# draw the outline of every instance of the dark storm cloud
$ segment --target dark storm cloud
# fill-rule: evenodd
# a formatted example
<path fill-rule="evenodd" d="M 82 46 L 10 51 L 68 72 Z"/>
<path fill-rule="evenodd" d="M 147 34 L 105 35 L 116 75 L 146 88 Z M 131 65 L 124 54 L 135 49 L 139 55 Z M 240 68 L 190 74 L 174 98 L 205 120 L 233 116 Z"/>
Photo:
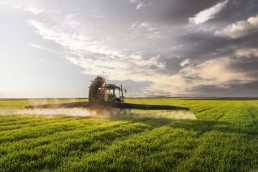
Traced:
<path fill-rule="evenodd" d="M 244 49 L 257 48 L 258 42 L 258 33 L 248 35 L 237 39 L 228 39 L 217 37 L 213 34 L 216 30 L 221 28 L 226 25 L 243 20 L 247 20 L 248 18 L 256 15 L 258 10 L 258 1 L 256 0 L 249 1 L 239 0 L 228 1 L 226 6 L 215 18 L 200 26 L 193 26 L 179 30 L 175 29 L 171 34 L 166 36 L 171 37 L 171 41 L 157 40 L 158 43 L 163 42 L 162 47 L 170 48 L 168 46 L 172 44 L 182 45 L 184 48 L 179 48 L 167 53 L 162 54 L 161 60 L 165 62 L 166 71 L 170 74 L 176 74 L 183 67 L 179 65 L 183 60 L 188 59 L 192 62 L 198 64 L 211 59 L 215 59 L 223 57 L 227 57 L 234 60 L 228 67 L 229 70 L 238 73 L 243 73 L 253 78 L 258 78 L 257 72 L 258 68 L 257 69 L 258 64 L 257 57 L 253 55 L 248 58 L 240 57 L 235 57 L 234 53 L 240 49 Z M 187 23 L 189 18 L 193 16 L 197 13 L 212 6 L 222 1 L 198 1 L 198 3 L 195 1 L 188 2 L 184 1 L 164 1 L 165 3 L 158 4 L 154 1 L 154 10 L 151 12 L 146 11 L 146 14 L 159 14 L 154 19 L 162 16 L 162 21 L 169 23 L 168 21 L 178 21 Z M 258 92 L 257 85 L 257 81 L 252 81 L 243 84 L 240 80 L 239 82 L 225 83 L 227 87 L 222 87 L 215 85 L 205 85 L 193 88 L 191 91 L 197 91 L 200 95 L 202 92 L 209 93 L 213 93 L 217 95 L 228 92 L 232 95 L 238 93 L 244 95 L 251 95 L 248 93 Z M 190 83 L 201 81 L 201 77 L 191 77 L 185 76 L 186 81 Z M 207 31 L 206 27 L 215 24 L 213 28 Z M 239 93 L 243 88 L 245 90 Z M 175 33 L 178 37 L 174 37 Z"/>
<path fill-rule="evenodd" d="M 142 13 L 143 16 L 145 16 L 145 19 L 152 20 L 162 23 L 171 24 L 174 22 L 175 25 L 179 23 L 186 23 L 188 22 L 188 18 L 193 16 L 200 11 L 204 9 L 208 8 L 217 3 L 221 1 L 219 0 L 208 0 L 210 1 L 204 0 L 198 0 L 198 2 L 194 1 L 184 0 L 172 0 L 174 1 L 168 0 L 154 0 L 150 2 L 152 3 L 152 4 L 151 8 L 146 8 Z"/>
<path fill-rule="evenodd" d="M 239 72 L 244 72 L 248 74 L 249 75 L 253 75 L 257 74 L 258 70 L 258 56 L 254 57 L 256 56 L 250 56 L 249 58 L 246 57 L 242 57 L 242 59 L 237 61 L 236 62 L 231 64 L 229 67 L 229 69 Z M 255 76 L 258 77 L 258 75 Z M 257 86 L 258 88 L 258 85 Z"/>
<path fill-rule="evenodd" d="M 257 7 L 258 0 L 232 0 L 230 1 L 229 1 L 227 6 L 225 8 L 218 16 L 218 18 L 214 19 L 215 22 L 219 22 L 220 23 L 225 24 L 229 22 L 233 22 L 238 20 L 242 20 L 254 15 L 256 15 L 258 10 L 258 5 Z"/>
<path fill-rule="evenodd" d="M 214 85 L 201 85 L 197 87 L 192 88 L 191 92 L 192 91 L 196 93 L 196 95 L 207 96 L 225 96 L 223 97 L 230 96 L 258 96 L 258 89 L 257 84 L 258 86 L 258 81 L 255 81 L 247 83 L 239 83 L 239 81 L 235 83 L 229 83 L 228 82 L 227 87 L 221 87 Z"/>
<path fill-rule="evenodd" d="M 258 88 L 257 90 L 258 70 L 258 58 L 256 55 L 252 55 L 248 58 L 244 57 L 235 57 L 235 53 L 237 50 L 244 49 L 248 50 L 254 48 L 256 49 L 258 44 L 258 33 L 252 33 L 238 39 L 228 39 L 217 37 L 213 34 L 216 30 L 228 24 L 228 25 L 241 20 L 247 20 L 247 18 L 255 16 L 257 13 L 258 9 L 257 5 L 258 1 L 229 1 L 225 9 L 214 19 L 202 25 L 201 29 L 185 30 L 187 33 L 181 36 L 179 44 L 182 44 L 184 48 L 173 51 L 184 59 L 188 58 L 192 62 L 199 64 L 207 60 L 225 57 L 232 59 L 231 65 L 228 65 L 228 70 L 238 73 L 243 73 L 257 81 L 251 81 L 243 84 L 242 81 L 225 83 L 226 87 L 222 87 L 217 85 L 201 85 L 193 88 L 189 91 L 198 93 L 199 95 L 203 93 L 207 94 L 220 95 L 220 97 L 224 93 L 243 95 L 252 96 L 252 93 L 257 96 Z M 171 74 L 178 72 L 181 68 L 180 63 L 182 59 L 169 59 L 165 58 L 162 60 L 166 60 L 166 67 Z M 186 82 L 191 83 L 201 81 L 202 79 L 198 77 L 189 77 L 185 76 Z M 210 30 L 205 30 L 203 28 L 212 24 L 217 24 Z M 218 1 L 214 2 L 210 2 L 210 4 L 206 4 L 206 8 L 213 4 L 220 2 Z M 194 9 L 187 11 L 189 17 L 194 10 Z M 194 13 L 198 13 L 197 9 Z M 172 13 L 170 14 L 174 15 L 177 13 Z"/>
<path fill-rule="evenodd" d="M 240 48 L 247 48 L 256 47 L 258 44 L 258 34 L 252 34 L 242 38 L 238 39 L 226 39 L 217 37 L 211 32 L 196 29 L 198 30 L 193 29 L 193 33 L 191 30 L 183 30 L 188 33 L 186 33 L 176 40 L 178 44 L 182 44 L 184 48 L 182 49 L 175 50 L 174 53 L 182 57 L 191 59 L 194 61 L 199 62 L 204 60 L 218 58 L 218 57 L 232 55 L 233 52 Z M 258 6 L 252 5 L 256 2 L 252 1 L 229 1 L 226 9 L 221 11 L 223 13 L 209 23 L 214 23 L 214 20 L 217 24 L 220 23 L 221 25 L 216 26 L 213 31 L 224 25 L 225 23 L 229 23 L 244 19 L 243 16 L 239 17 L 230 14 L 233 13 L 241 14 L 240 11 L 244 11 L 246 18 L 245 19 L 253 15 Z M 174 69 L 180 70 L 178 63 L 181 61 L 176 59 L 169 60 L 166 58 L 163 60 L 167 60 L 168 67 L 174 65 Z M 234 46 L 237 48 L 232 48 Z M 228 15 L 224 14 L 227 13 Z"/>
<path fill-rule="evenodd" d="M 180 62 L 182 62 L 182 59 L 174 58 L 172 59 L 163 59 L 166 60 L 166 66 L 165 66 L 167 70 L 165 72 L 169 74 L 175 74 L 181 69 Z"/>
<path fill-rule="evenodd" d="M 72 1 L 66 0 L 64 4 L 66 4 L 66 8 L 80 7 L 81 10 L 91 9 L 97 12 L 101 12 L 111 19 L 120 19 L 118 20 L 122 19 L 126 22 L 132 20 L 143 21 L 162 22 L 168 23 L 177 21 L 183 22 L 181 21 L 187 22 L 188 18 L 192 16 L 202 10 L 208 8 L 217 3 L 221 0 L 198 0 L 198 2 L 194 1 L 182 0 L 137 0 L 133 1 L 129 0 L 122 1 L 118 0 L 100 1 L 93 0 L 83 1 L 78 5 L 77 1 Z M 138 4 L 142 4 L 142 8 L 137 9 Z"/>
<path fill-rule="evenodd" d="M 202 61 L 204 60 L 217 58 L 219 57 L 231 55 L 233 53 L 238 49 L 245 48 L 257 48 L 258 42 L 258 33 L 238 39 L 227 39 L 216 37 L 213 35 L 206 33 L 199 32 L 191 34 L 182 37 L 181 40 L 184 45 L 185 48 L 176 52 L 178 55 L 193 59 L 196 61 Z"/>

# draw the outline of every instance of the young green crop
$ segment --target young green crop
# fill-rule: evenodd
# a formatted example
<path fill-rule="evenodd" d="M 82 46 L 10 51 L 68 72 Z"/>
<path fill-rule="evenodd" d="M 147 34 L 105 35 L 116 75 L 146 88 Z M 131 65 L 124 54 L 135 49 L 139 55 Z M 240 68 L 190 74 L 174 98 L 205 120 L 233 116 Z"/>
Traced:
<path fill-rule="evenodd" d="M 258 169 L 258 154 L 257 156 L 258 140 L 257 132 L 258 130 L 258 100 L 241 101 L 237 100 L 233 101 L 225 100 L 188 100 L 172 98 L 164 98 L 162 99 L 128 99 L 127 102 L 135 103 L 156 104 L 163 104 L 189 107 L 192 113 L 194 113 L 197 119 L 191 120 L 177 120 L 165 117 L 159 118 L 155 117 L 155 113 L 161 113 L 158 111 L 147 111 L 133 110 L 131 115 L 123 116 L 123 115 L 106 118 L 102 118 L 94 116 L 73 116 L 57 115 L 53 116 L 41 115 L 18 115 L 11 111 L 12 113 L 0 115 L 0 171 L 249 171 Z M 0 110 L 13 109 L 21 109 L 25 106 L 34 103 L 40 103 L 40 100 L 13 100 L 11 101 L 0 101 Z M 72 100 L 47 100 L 46 103 L 65 102 Z M 146 114 L 150 114 L 150 117 L 146 117 Z"/>

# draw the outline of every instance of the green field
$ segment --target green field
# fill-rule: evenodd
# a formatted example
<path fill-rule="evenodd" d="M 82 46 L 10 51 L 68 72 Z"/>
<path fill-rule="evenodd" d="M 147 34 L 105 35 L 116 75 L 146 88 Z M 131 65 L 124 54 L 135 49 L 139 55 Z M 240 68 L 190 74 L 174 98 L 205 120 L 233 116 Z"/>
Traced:
<path fill-rule="evenodd" d="M 14 114 L 16 110 L 21 109 L 26 105 L 37 103 L 46 103 L 65 102 L 71 100 L 51 100 L 42 102 L 42 100 L 18 100 L 0 101 L 0 171 L 106 171 L 258 171 L 258 165 L 258 100 L 187 100 L 172 98 L 164 99 L 128 99 L 126 102 L 154 104 L 164 104 L 189 107 L 197 119 L 181 119 L 175 118 L 175 113 L 170 116 L 170 112 L 132 111 L 132 115 L 107 117 L 91 116 L 47 115 L 22 115 Z"/>

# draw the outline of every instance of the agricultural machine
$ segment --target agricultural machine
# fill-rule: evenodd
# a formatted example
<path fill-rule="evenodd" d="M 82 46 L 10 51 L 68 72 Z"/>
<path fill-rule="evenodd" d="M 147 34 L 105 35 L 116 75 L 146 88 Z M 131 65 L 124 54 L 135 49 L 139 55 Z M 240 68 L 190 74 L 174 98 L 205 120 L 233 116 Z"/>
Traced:
<path fill-rule="evenodd" d="M 112 114 L 118 114 L 123 113 L 127 114 L 131 112 L 131 109 L 154 110 L 189 110 L 189 108 L 183 107 L 174 106 L 166 105 L 154 105 L 138 104 L 126 103 L 124 100 L 124 93 L 126 93 L 126 90 L 122 88 L 122 84 L 120 87 L 116 85 L 112 84 L 106 84 L 105 80 L 103 77 L 97 76 L 92 82 L 89 88 L 89 95 L 88 102 L 75 102 L 55 104 L 48 104 L 29 106 L 25 106 L 25 108 L 68 108 L 81 107 L 89 109 L 91 111 L 95 111 L 99 114 L 105 113 Z"/>

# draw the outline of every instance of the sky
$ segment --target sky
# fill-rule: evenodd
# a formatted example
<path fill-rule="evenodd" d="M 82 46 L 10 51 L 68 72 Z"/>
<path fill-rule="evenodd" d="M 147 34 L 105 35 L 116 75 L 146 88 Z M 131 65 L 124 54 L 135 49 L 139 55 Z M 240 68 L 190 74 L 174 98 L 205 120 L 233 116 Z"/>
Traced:
<path fill-rule="evenodd" d="M 193 1 L 187 0 L 75 0 L 0 0 L 0 98 L 42 98 L 87 97 L 91 81 L 98 75 L 103 76 L 107 83 L 121 84 L 128 90 L 126 96 L 169 96 L 173 97 L 182 96 L 186 97 L 205 96 L 258 96 L 258 0 L 197 0 Z"/>

